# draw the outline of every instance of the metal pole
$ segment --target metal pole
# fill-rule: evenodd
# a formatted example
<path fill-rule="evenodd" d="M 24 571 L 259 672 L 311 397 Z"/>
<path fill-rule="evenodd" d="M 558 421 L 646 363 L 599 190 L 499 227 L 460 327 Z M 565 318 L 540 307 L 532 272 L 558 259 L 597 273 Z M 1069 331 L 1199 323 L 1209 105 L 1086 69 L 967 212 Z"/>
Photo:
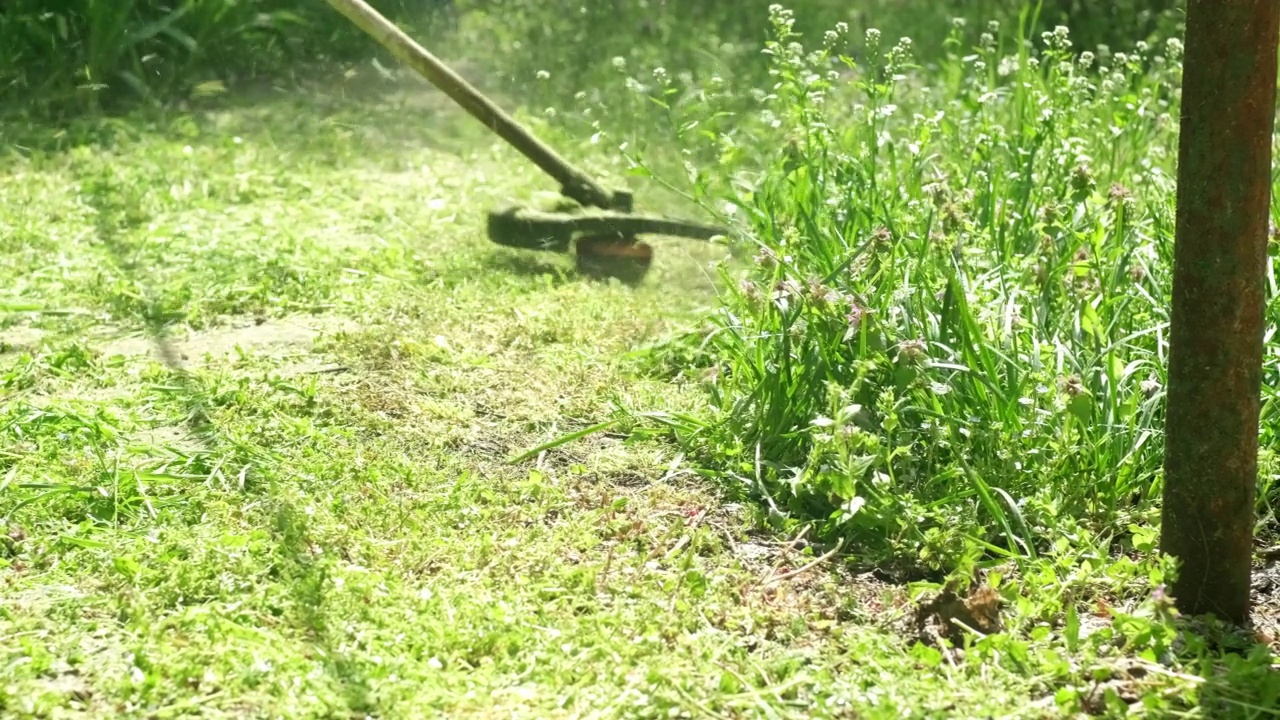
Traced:
<path fill-rule="evenodd" d="M 1249 613 L 1263 338 L 1272 137 L 1276 106 L 1277 50 L 1280 4 L 1277 0 L 1188 0 L 1187 6 L 1167 400 L 1162 551 L 1180 560 L 1180 571 L 1171 591 L 1181 612 L 1193 615 L 1210 613 L 1232 622 L 1244 622 Z"/>
<path fill-rule="evenodd" d="M 587 206 L 628 212 L 632 209 L 630 193 L 608 191 L 541 141 L 437 58 L 362 0 L 325 0 L 334 8 L 363 30 L 387 50 L 446 94 L 465 110 L 518 150 L 561 185 L 563 194 Z"/>

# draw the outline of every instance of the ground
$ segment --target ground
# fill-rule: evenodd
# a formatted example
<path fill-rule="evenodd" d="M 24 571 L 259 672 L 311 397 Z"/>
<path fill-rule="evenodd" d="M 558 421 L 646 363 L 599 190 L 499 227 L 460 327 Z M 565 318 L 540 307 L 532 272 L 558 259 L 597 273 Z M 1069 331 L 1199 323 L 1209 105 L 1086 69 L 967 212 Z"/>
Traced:
<path fill-rule="evenodd" d="M 407 95 L 329 90 L 262 96 L 184 113 L 84 123 L 63 131 L 24 129 L 0 174 L 0 230 L 5 314 L 0 326 L 0 525 L 0 708 L 6 717 L 1041 717 L 1053 714 L 1053 686 L 999 667 L 944 663 L 901 629 L 912 611 L 910 592 L 820 561 L 806 543 L 768 532 L 720 486 L 691 472 L 672 445 L 599 434 L 512 462 L 531 447 L 608 418 L 613 407 L 682 411 L 703 402 L 700 388 L 649 374 L 635 351 L 699 320 L 714 301 L 718 248 L 660 240 L 655 270 L 639 289 L 579 279 L 565 257 L 500 249 L 483 236 L 484 211 L 554 187 L 509 149 L 478 132 L 466 118 L 415 86 Z"/>

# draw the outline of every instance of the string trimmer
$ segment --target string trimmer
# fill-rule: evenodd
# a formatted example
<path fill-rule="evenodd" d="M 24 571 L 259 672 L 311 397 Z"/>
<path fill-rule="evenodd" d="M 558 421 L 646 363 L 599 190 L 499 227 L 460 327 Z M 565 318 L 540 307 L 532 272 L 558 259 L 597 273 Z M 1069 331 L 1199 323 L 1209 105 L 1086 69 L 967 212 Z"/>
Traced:
<path fill-rule="evenodd" d="M 490 213 L 487 228 L 491 241 L 509 247 L 567 253 L 574 252 L 579 270 L 591 276 L 615 277 L 634 284 L 644 278 L 652 262 L 653 248 L 636 237 L 649 234 L 709 239 L 728 232 L 723 228 L 680 220 L 633 214 L 633 196 L 628 190 L 604 188 L 541 141 L 452 70 L 362 0 L 326 0 L 397 58 L 454 100 L 460 106 L 561 184 L 560 192 L 568 201 L 551 211 L 514 207 Z"/>

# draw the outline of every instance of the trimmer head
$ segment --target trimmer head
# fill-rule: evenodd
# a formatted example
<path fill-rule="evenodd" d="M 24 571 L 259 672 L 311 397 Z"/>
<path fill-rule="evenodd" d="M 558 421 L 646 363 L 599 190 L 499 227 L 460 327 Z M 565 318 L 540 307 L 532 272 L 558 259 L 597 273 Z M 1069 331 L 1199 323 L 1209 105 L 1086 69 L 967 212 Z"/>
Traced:
<path fill-rule="evenodd" d="M 689 222 L 622 212 L 601 211 L 579 208 L 557 212 L 545 212 L 512 206 L 506 210 L 490 213 L 488 223 L 489 239 L 498 244 L 514 248 L 575 254 L 578 269 L 588 276 L 617 278 L 629 284 L 638 284 L 646 275 L 652 263 L 653 247 L 637 239 L 638 235 L 651 234 L 709 239 L 726 234 L 722 228 Z"/>
<path fill-rule="evenodd" d="M 628 285 L 638 285 L 644 278 L 652 265 L 653 247 L 632 237 L 606 236 L 597 235 L 580 237 L 575 244 L 576 265 L 580 273 L 596 279 L 616 278 Z"/>
<path fill-rule="evenodd" d="M 542 213 L 513 209 L 489 214 L 489 233 L 494 242 L 511 247 L 567 252 L 573 244 L 581 270 L 637 282 L 644 277 L 652 260 L 652 248 L 634 239 L 640 234 L 660 234 L 710 239 L 727 231 L 697 224 L 632 215 L 633 196 L 628 190 L 604 188 L 547 146 L 455 72 L 376 11 L 364 0 L 327 0 L 335 8 L 395 56 L 458 103 L 461 107 L 560 183 L 561 200 L 579 208 L 600 208 L 600 212 L 566 213 Z"/>

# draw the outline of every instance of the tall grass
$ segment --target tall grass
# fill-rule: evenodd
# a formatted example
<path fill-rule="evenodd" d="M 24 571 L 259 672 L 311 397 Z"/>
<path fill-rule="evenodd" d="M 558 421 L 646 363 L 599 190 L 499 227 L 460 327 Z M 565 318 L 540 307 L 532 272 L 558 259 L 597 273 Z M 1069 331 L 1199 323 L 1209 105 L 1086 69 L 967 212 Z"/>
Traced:
<path fill-rule="evenodd" d="M 459 47 L 485 47 L 486 70 L 507 80 L 509 91 L 538 110 L 554 109 L 553 121 L 579 135 L 607 129 L 634 142 L 652 141 L 665 119 L 659 105 L 619 104 L 619 73 L 658 93 L 652 72 L 664 69 L 673 84 L 697 88 L 713 77 L 740 93 L 739 110 L 751 107 L 750 89 L 767 87 L 769 61 L 759 50 L 769 37 L 768 0 L 708 0 L 701 2 L 583 0 L 566 5 L 525 0 L 456 0 L 464 19 Z M 1175 0 L 1118 0 L 1103 4 L 1066 0 L 946 0 L 924 3 L 901 0 L 798 0 L 787 4 L 795 13 L 796 31 L 812 38 L 841 22 L 850 29 L 843 52 L 860 60 L 865 55 L 864 30 L 875 27 L 890 37 L 945 38 L 953 16 L 996 19 L 1013 26 L 1029 8 L 1037 8 L 1029 34 L 1066 23 L 1093 43 L 1107 43 L 1119 47 L 1175 32 L 1181 4 Z M 941 45 L 930 43 L 918 49 L 923 63 L 932 64 L 944 59 Z M 984 29 L 976 22 L 960 30 L 960 38 L 975 43 Z M 685 94 L 680 102 L 697 100 Z"/>
<path fill-rule="evenodd" d="M 169 100 L 217 90 L 238 80 L 262 76 L 279 77 L 303 65 L 331 58 L 367 58 L 376 47 L 325 2 L 284 0 L 183 0 L 169 3 L 152 0 L 12 0 L 0 10 L 0 105 L 68 112 L 142 100 Z M 431 28 L 437 4 L 407 0 L 386 0 L 376 3 L 381 11 L 418 33 Z"/>
<path fill-rule="evenodd" d="M 969 24 L 958 19 L 932 67 L 915 64 L 915 43 L 866 30 L 860 60 L 847 55 L 850 28 L 840 23 L 818 43 L 802 44 L 791 11 L 771 7 L 772 38 L 764 45 L 772 83 L 757 90 L 758 113 L 735 113 L 711 84 L 672 91 L 666 107 L 679 107 L 674 138 L 690 156 L 716 154 L 720 162 L 691 171 L 688 192 L 741 229 L 752 248 L 746 270 L 725 270 L 727 291 L 711 330 L 693 337 L 714 411 L 665 421 L 707 468 L 759 498 L 775 519 L 815 523 L 828 538 L 843 537 L 870 561 L 959 572 L 987 559 L 1030 558 L 1066 551 L 1066 539 L 1085 533 L 1105 547 L 1155 523 L 1159 498 L 1181 46 L 1176 36 L 1159 43 L 1140 41 L 1124 52 L 1077 48 L 1067 27 L 1037 33 L 1034 7 L 1011 24 L 991 22 L 968 44 Z M 1259 500 L 1266 525 L 1274 527 L 1274 464 L 1268 457 Z M 1273 396 L 1268 401 L 1263 443 L 1272 438 Z M 1269 315 L 1280 319 L 1273 280 Z M 761 157 L 745 148 L 776 148 Z M 1266 372 L 1275 374 L 1274 346 Z"/>

